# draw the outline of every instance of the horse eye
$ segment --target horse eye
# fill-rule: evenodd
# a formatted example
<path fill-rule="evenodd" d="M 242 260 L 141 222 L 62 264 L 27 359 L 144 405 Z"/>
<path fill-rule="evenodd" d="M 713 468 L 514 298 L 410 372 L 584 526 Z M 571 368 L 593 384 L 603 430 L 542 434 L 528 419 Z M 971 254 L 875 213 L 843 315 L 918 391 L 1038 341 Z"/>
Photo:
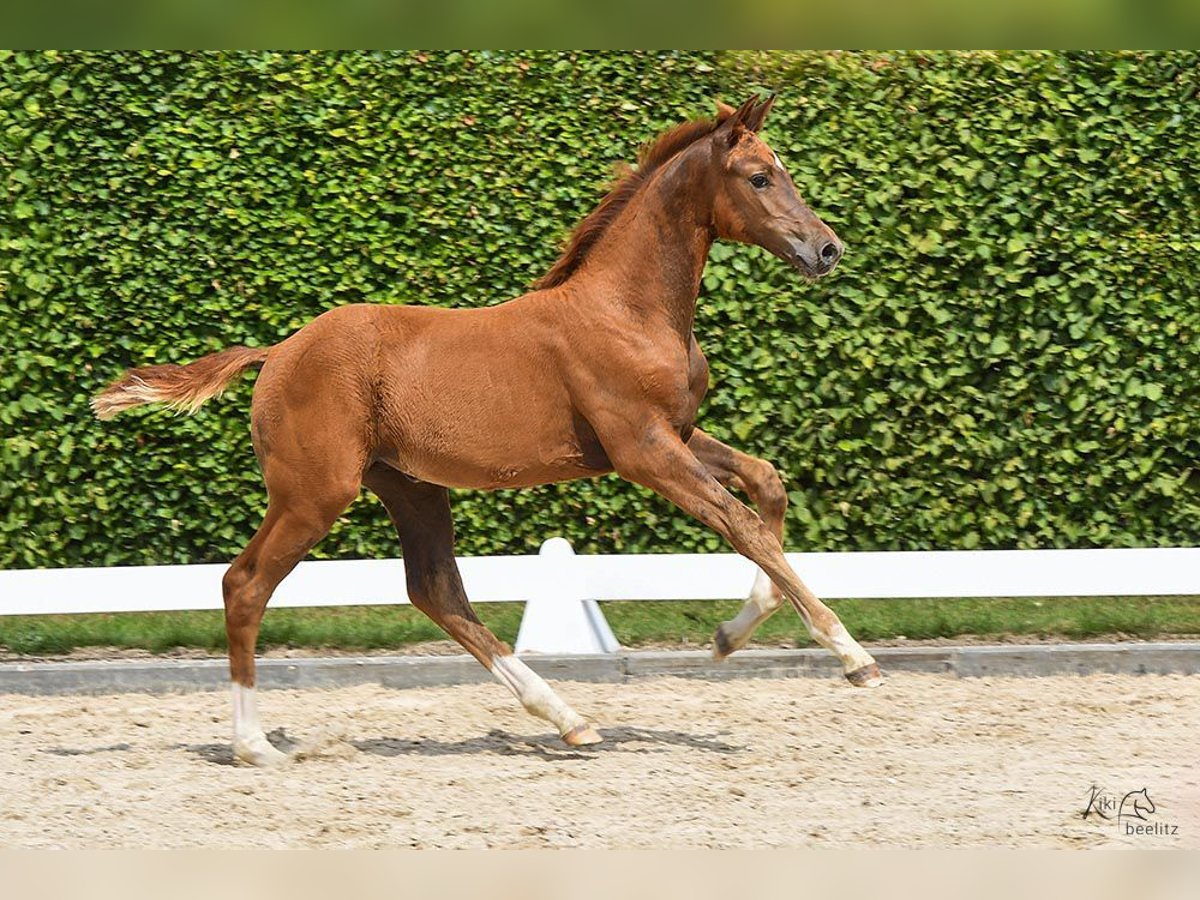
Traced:
<path fill-rule="evenodd" d="M 766 174 L 759 173 L 750 177 L 751 184 L 757 189 L 761 189 L 765 188 L 769 185 L 770 181 Z"/>

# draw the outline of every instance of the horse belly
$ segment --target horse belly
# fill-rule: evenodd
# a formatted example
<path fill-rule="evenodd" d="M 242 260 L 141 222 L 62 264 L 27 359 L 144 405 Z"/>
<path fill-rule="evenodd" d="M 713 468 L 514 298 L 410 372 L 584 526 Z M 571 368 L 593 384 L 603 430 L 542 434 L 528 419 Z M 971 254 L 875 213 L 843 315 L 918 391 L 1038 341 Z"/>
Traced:
<path fill-rule="evenodd" d="M 580 434 L 564 398 L 549 392 L 519 392 L 480 389 L 478 385 L 458 381 L 453 384 L 444 382 L 436 388 L 414 384 L 396 396 L 390 412 L 385 412 L 378 457 L 419 480 L 456 488 L 491 489 L 523 487 L 601 474 L 612 469 L 594 437 Z"/>
<path fill-rule="evenodd" d="M 515 423 L 506 430 L 488 430 L 469 435 L 454 435 L 429 424 L 420 434 L 389 448 L 381 448 L 383 460 L 417 479 L 453 488 L 488 490 L 525 487 L 601 474 L 612 469 L 596 460 L 587 460 L 578 447 L 553 437 L 544 444 L 532 439 L 527 429 L 518 441 L 509 435 L 522 427 Z"/>
<path fill-rule="evenodd" d="M 576 463 L 524 465 L 517 463 L 488 466 L 465 465 L 457 461 L 448 465 L 440 465 L 436 462 L 416 467 L 418 471 L 408 473 L 422 481 L 457 489 L 492 490 L 522 488 L 596 476 L 604 473 Z"/>

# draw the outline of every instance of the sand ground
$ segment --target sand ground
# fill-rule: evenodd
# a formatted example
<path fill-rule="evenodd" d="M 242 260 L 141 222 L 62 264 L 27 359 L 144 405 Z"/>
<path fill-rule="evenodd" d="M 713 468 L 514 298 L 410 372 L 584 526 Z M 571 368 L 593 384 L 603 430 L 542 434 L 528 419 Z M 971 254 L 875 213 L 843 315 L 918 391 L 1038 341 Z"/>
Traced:
<path fill-rule="evenodd" d="M 228 697 L 223 693 L 36 698 L 0 695 L 0 847 L 719 847 L 985 845 L 1018 846 L 1200 846 L 1200 677 L 1118 676 L 962 679 L 936 675 L 895 674 L 879 690 L 865 691 L 822 678 L 709 681 L 662 678 L 623 684 L 558 683 L 560 694 L 596 723 L 607 742 L 592 750 L 570 750 L 541 722 L 528 716 L 498 684 L 402 690 L 368 686 L 326 691 L 267 691 L 260 694 L 263 716 L 274 740 L 297 751 L 298 759 L 277 771 L 235 765 L 228 744 Z M 1126 835 L 1114 808 L 1100 808 L 1112 818 L 1080 817 L 1095 786 L 1115 802 L 1144 787 L 1156 808 L 1137 824 L 1151 833 Z"/>

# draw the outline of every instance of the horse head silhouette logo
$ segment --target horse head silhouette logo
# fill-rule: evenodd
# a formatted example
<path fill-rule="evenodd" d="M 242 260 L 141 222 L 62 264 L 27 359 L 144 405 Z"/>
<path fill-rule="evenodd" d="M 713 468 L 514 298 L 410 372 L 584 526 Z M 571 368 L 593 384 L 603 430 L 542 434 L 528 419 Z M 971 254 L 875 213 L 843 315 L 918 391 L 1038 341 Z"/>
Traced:
<path fill-rule="evenodd" d="M 1139 790 L 1127 793 L 1122 800 L 1118 812 L 1118 823 L 1123 819 L 1135 818 L 1141 820 L 1146 820 L 1148 816 L 1156 813 L 1156 807 L 1149 796 L 1146 787 Z"/>

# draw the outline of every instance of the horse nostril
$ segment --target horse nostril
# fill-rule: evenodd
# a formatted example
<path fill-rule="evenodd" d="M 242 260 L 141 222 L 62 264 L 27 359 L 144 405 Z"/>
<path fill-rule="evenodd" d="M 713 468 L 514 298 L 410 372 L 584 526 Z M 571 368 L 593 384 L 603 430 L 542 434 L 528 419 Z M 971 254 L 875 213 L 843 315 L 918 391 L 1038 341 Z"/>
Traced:
<path fill-rule="evenodd" d="M 820 251 L 821 258 L 825 263 L 830 264 L 838 260 L 841 254 L 840 248 L 834 242 L 827 242 L 822 247 Z"/>

